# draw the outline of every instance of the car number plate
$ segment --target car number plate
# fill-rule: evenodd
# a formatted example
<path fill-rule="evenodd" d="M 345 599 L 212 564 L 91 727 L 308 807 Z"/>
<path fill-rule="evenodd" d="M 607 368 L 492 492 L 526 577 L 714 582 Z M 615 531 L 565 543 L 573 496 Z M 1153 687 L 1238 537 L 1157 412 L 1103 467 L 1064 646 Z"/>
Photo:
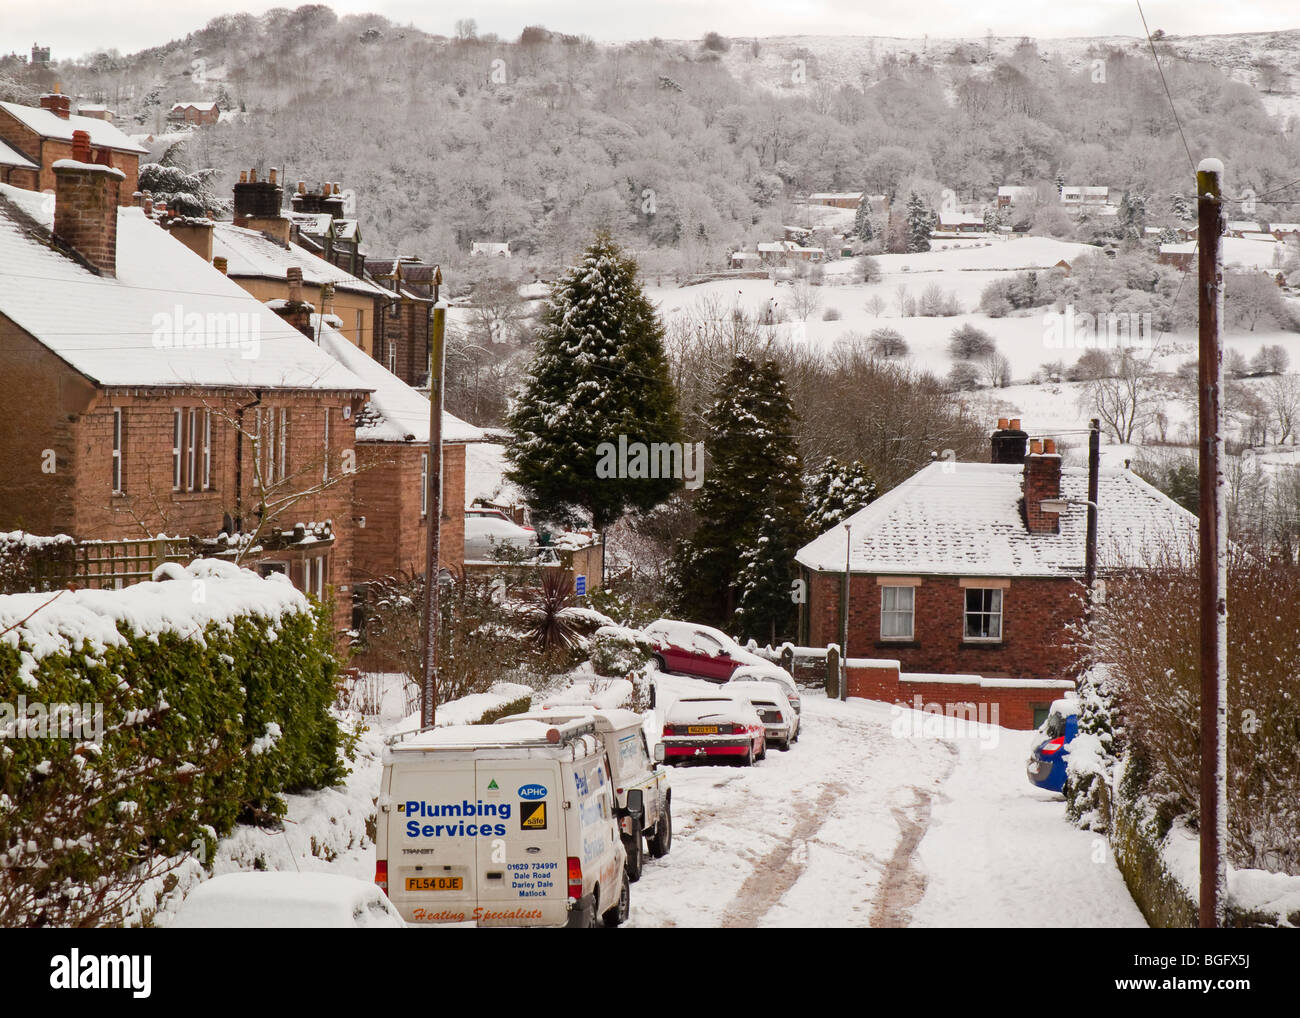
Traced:
<path fill-rule="evenodd" d="M 411 878 L 407 877 L 405 883 L 405 890 L 410 891 L 459 891 L 463 889 L 463 877 L 425 877 Z"/>
<path fill-rule="evenodd" d="M 698 726 L 688 726 L 687 731 L 687 735 L 708 735 L 717 734 L 718 730 L 717 726 L 696 725 Z"/>

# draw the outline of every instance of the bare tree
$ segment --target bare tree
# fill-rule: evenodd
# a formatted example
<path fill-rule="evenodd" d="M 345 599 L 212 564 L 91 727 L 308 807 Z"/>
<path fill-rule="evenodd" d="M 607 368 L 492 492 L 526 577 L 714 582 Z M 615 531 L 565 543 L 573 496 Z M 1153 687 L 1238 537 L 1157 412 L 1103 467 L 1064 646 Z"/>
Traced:
<path fill-rule="evenodd" d="M 1277 444 L 1285 444 L 1289 438 L 1294 443 L 1296 438 L 1297 426 L 1300 422 L 1300 375 L 1279 374 L 1269 379 L 1262 388 L 1262 396 L 1266 406 Z"/>
<path fill-rule="evenodd" d="M 793 311 L 805 323 L 816 311 L 821 305 L 822 299 L 819 290 L 815 288 L 806 280 L 799 280 L 794 284 L 791 302 Z"/>
<path fill-rule="evenodd" d="M 1118 350 L 1111 359 L 1112 371 L 1105 377 L 1094 378 L 1086 382 L 1080 394 L 1080 402 L 1098 417 L 1104 429 L 1120 443 L 1129 444 L 1146 427 L 1156 422 L 1156 416 L 1163 406 L 1159 391 L 1152 384 L 1152 371 L 1150 362 L 1132 349 Z"/>

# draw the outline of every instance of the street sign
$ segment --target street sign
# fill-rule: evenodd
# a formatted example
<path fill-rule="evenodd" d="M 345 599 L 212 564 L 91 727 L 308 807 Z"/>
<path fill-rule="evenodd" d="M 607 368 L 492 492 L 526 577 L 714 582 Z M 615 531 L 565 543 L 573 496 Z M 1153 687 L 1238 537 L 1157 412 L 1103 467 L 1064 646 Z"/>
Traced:
<path fill-rule="evenodd" d="M 580 597 L 586 595 L 587 579 L 585 575 L 578 575 L 575 579 L 575 595 Z"/>

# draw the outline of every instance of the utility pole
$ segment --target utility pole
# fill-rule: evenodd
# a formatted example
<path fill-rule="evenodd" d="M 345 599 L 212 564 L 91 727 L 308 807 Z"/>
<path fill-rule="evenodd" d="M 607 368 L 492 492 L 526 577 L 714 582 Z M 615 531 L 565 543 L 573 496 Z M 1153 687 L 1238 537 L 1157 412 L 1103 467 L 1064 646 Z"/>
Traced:
<path fill-rule="evenodd" d="M 1221 467 L 1224 448 L 1221 400 L 1223 373 L 1219 331 L 1223 304 L 1221 235 L 1223 226 L 1221 188 L 1223 165 L 1219 159 L 1205 158 L 1197 168 L 1198 219 L 1199 405 L 1199 527 L 1201 719 L 1200 804 L 1200 876 L 1199 927 L 1212 928 L 1222 925 L 1227 865 L 1222 853 L 1227 840 L 1227 659 L 1226 543 L 1224 531 L 1227 492 Z"/>
<path fill-rule="evenodd" d="M 847 644 L 849 629 L 849 610 L 851 591 L 851 538 L 852 524 L 847 522 L 843 524 L 846 536 L 846 553 L 844 579 L 842 591 L 841 634 L 840 654 L 841 658 L 841 667 L 838 698 L 842 701 L 847 699 Z"/>
<path fill-rule="evenodd" d="M 1088 505 L 1087 512 L 1085 576 L 1087 614 L 1090 622 L 1094 599 L 1096 576 L 1100 450 L 1100 420 L 1094 417 L 1090 422 L 1089 447 Z"/>
<path fill-rule="evenodd" d="M 439 540 L 442 494 L 442 468 L 441 441 L 445 355 L 445 302 L 436 301 L 433 312 L 430 365 L 430 420 L 428 458 L 426 474 L 426 524 L 425 591 L 422 632 L 424 655 L 424 669 L 421 693 L 421 728 L 431 727 L 434 723 L 437 688 L 436 661 L 439 608 Z M 441 282 L 439 271 L 435 275 L 435 285 Z"/>

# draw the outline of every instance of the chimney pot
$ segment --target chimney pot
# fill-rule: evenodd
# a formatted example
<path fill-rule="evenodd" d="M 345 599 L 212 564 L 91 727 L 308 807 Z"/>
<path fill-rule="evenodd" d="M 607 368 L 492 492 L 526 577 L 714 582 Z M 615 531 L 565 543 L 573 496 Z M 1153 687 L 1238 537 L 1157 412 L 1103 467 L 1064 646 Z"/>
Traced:
<path fill-rule="evenodd" d="M 1030 455 L 1041 455 L 1043 451 L 1042 442 L 1040 439 L 1032 439 L 1030 443 Z"/>
<path fill-rule="evenodd" d="M 1010 419 L 1009 426 L 1011 430 L 1021 430 L 1021 419 Z"/>
<path fill-rule="evenodd" d="M 87 163 L 91 162 L 90 136 L 88 132 L 83 130 L 74 130 L 72 141 L 72 158 L 77 162 Z"/>
<path fill-rule="evenodd" d="M 241 170 L 240 172 L 239 183 L 247 183 L 247 171 Z"/>
<path fill-rule="evenodd" d="M 1043 442 L 1043 450 L 1045 454 L 1056 454 L 1056 444 L 1054 439 L 1045 439 Z"/>
<path fill-rule="evenodd" d="M 306 194 L 306 186 L 305 181 L 299 180 L 296 187 L 297 193 L 302 194 Z"/>
<path fill-rule="evenodd" d="M 256 183 L 258 180 L 258 176 L 256 168 L 251 168 L 249 171 L 249 183 Z"/>
<path fill-rule="evenodd" d="M 1006 430 L 1008 426 L 1008 418 L 999 418 L 997 426 L 999 430 Z"/>
<path fill-rule="evenodd" d="M 278 169 L 272 166 L 269 170 L 269 175 L 268 180 L 270 184 L 276 184 L 277 180 Z"/>
<path fill-rule="evenodd" d="M 216 269 L 224 275 L 227 275 L 228 263 L 228 259 L 223 256 L 218 256 L 213 259 L 213 264 Z"/>

